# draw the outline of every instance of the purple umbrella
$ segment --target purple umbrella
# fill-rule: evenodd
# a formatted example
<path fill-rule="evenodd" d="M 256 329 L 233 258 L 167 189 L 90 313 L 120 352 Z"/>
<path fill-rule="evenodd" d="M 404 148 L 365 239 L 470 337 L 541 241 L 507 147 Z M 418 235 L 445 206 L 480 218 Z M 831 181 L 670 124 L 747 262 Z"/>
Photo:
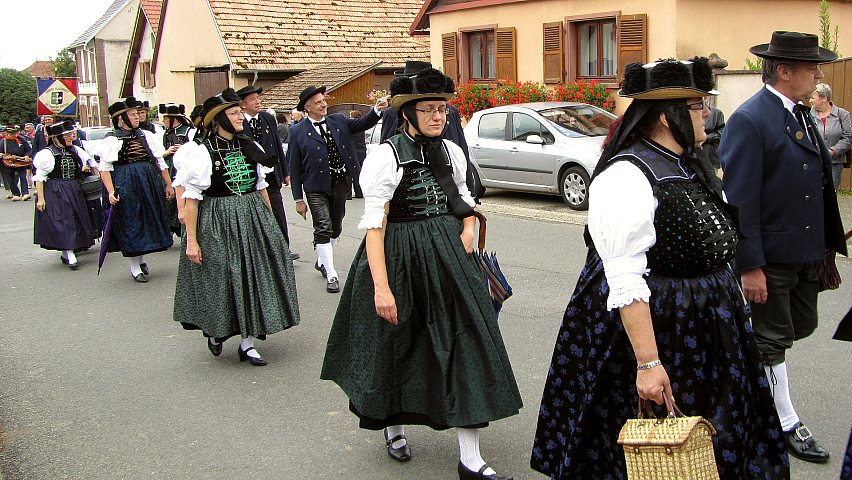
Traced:
<path fill-rule="evenodd" d="M 99 275 L 101 268 L 105 261 L 113 219 L 117 205 L 111 205 L 107 199 L 106 221 L 103 230 L 99 254 L 98 265 L 98 275 Z M 118 197 L 118 188 L 116 187 L 114 192 L 117 199 Z"/>

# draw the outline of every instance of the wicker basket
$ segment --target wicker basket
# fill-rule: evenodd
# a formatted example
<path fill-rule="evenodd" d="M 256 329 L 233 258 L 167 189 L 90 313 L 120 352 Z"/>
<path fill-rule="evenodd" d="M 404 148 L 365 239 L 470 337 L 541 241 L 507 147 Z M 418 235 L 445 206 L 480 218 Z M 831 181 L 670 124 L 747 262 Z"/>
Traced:
<path fill-rule="evenodd" d="M 716 432 L 711 423 L 702 417 L 690 417 L 680 416 L 662 419 L 650 418 L 629 419 L 621 429 L 618 440 L 624 449 L 628 478 L 632 480 L 719 480 L 711 438 Z"/>

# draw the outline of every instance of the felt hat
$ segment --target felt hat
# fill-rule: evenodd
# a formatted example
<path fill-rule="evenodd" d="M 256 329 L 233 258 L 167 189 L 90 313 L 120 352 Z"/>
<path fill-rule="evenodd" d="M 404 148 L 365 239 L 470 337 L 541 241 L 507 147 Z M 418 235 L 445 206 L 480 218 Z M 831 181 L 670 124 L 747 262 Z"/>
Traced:
<path fill-rule="evenodd" d="M 618 95 L 622 97 L 637 99 L 660 100 L 700 97 L 720 94 L 714 88 L 712 70 L 706 57 L 696 57 L 690 60 L 666 59 L 644 65 L 638 62 L 628 64 L 625 68 L 624 76 Z"/>
<path fill-rule="evenodd" d="M 255 85 L 249 85 L 236 91 L 236 93 L 240 99 L 245 99 L 249 94 L 256 93 L 260 96 L 263 92 L 263 87 L 259 87 Z"/>
<path fill-rule="evenodd" d="M 205 100 L 203 106 L 203 126 L 207 127 L 217 114 L 222 111 L 234 106 L 239 106 L 241 100 L 234 90 L 233 88 L 227 88 L 219 94 Z"/>
<path fill-rule="evenodd" d="M 72 121 L 70 120 L 64 120 L 66 121 L 55 123 L 47 127 L 46 126 L 47 132 L 49 137 L 61 136 L 67 133 L 73 132 L 76 130 Z"/>
<path fill-rule="evenodd" d="M 442 99 L 448 101 L 455 97 L 455 84 L 450 78 L 434 68 L 429 68 L 412 77 L 398 77 L 391 82 L 390 88 L 391 98 L 389 103 L 392 108 L 398 110 L 406 103 L 423 99 Z"/>
<path fill-rule="evenodd" d="M 299 101 L 296 107 L 297 111 L 304 111 L 304 108 L 307 101 L 318 93 L 325 94 L 327 87 L 325 86 L 318 86 L 312 85 L 305 88 L 299 95 Z"/>
<path fill-rule="evenodd" d="M 185 107 L 183 104 L 167 103 L 165 104 L 159 104 L 158 109 L 159 113 L 163 116 L 172 116 L 185 117 Z"/>
<path fill-rule="evenodd" d="M 822 63 L 835 60 L 838 56 L 833 52 L 819 46 L 819 39 L 816 35 L 796 32 L 780 31 L 774 31 L 770 43 L 755 45 L 748 50 L 758 57 L 774 60 L 784 60 L 800 62 Z"/>
<path fill-rule="evenodd" d="M 401 77 L 401 76 L 410 77 L 417 75 L 419 73 L 432 68 L 432 64 L 430 62 L 409 60 L 406 61 L 404 70 L 400 71 L 394 71 L 393 75 Z"/>
<path fill-rule="evenodd" d="M 120 115 L 130 110 L 134 110 L 138 108 L 142 104 L 132 96 L 120 101 L 114 103 L 108 107 L 108 111 L 111 117 L 115 117 Z"/>

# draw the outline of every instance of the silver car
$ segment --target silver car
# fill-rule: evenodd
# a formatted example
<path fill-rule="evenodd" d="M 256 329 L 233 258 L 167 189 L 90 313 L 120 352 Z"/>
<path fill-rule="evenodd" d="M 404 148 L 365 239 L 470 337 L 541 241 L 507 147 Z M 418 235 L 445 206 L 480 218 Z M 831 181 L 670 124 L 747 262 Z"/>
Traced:
<path fill-rule="evenodd" d="M 540 102 L 502 106 L 484 110 L 474 113 L 464 130 L 474 166 L 478 192 L 485 187 L 560 195 L 569 207 L 576 210 L 588 209 L 588 182 L 601 153 L 601 147 L 615 116 L 604 110 L 588 104 L 567 102 Z"/>

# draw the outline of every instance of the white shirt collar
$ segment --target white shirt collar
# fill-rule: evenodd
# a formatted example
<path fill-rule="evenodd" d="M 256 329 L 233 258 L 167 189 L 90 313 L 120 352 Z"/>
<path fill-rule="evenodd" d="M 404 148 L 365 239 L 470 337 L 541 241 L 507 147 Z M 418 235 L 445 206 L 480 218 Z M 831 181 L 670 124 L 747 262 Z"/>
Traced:
<path fill-rule="evenodd" d="M 315 120 L 307 116 L 306 117 L 307 121 L 309 121 L 311 125 L 315 130 L 317 133 L 322 134 L 322 131 L 321 131 L 319 126 L 314 124 L 317 122 L 322 122 L 327 120 L 327 117 L 323 117 L 319 120 Z M 326 123 L 326 128 L 328 128 L 328 126 Z"/>
<path fill-rule="evenodd" d="M 765 86 L 768 91 L 779 97 L 782 101 L 785 108 L 792 114 L 794 107 L 797 103 L 790 99 L 770 85 L 766 84 Z"/>
<path fill-rule="evenodd" d="M 259 119 L 259 114 L 260 112 L 254 116 L 252 116 L 245 112 L 243 112 L 244 117 L 246 120 Z"/>

